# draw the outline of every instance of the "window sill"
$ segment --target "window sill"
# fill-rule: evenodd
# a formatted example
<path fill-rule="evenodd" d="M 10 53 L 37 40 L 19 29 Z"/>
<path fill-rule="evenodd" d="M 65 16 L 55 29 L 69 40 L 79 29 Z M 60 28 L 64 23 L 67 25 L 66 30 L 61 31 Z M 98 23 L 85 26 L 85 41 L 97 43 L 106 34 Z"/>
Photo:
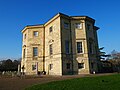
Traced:
<path fill-rule="evenodd" d="M 77 53 L 77 56 L 83 57 L 84 55 L 84 53 Z"/>
<path fill-rule="evenodd" d="M 33 59 L 34 60 L 38 60 L 38 56 L 34 56 Z"/>
<path fill-rule="evenodd" d="M 80 28 L 74 28 L 77 30 L 83 30 L 83 28 L 79 29 Z"/>
<path fill-rule="evenodd" d="M 78 70 L 82 70 L 86 68 L 78 68 Z"/>

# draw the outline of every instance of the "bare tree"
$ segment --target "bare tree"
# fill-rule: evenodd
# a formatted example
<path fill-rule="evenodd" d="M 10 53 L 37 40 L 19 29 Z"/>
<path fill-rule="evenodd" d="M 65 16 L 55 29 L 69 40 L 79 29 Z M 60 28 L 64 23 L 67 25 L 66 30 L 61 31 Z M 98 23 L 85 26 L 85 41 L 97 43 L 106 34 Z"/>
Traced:
<path fill-rule="evenodd" d="M 111 56 L 106 59 L 109 60 L 113 65 L 114 72 L 115 71 L 120 72 L 120 52 L 118 52 L 115 50 L 113 50 L 110 55 Z"/>

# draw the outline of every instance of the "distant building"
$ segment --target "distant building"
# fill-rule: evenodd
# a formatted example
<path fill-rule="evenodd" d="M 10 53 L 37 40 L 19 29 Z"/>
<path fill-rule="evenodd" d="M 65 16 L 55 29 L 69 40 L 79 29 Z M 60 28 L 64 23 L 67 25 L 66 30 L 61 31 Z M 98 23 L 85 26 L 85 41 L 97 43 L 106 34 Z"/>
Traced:
<path fill-rule="evenodd" d="M 44 24 L 43 25 L 39 25 L 27 26 L 22 30 L 23 37 L 22 52 L 22 56 L 21 67 L 25 66 L 24 67 L 24 72 L 28 75 L 36 74 L 39 72 L 45 71 L 47 75 L 64 75 L 69 74 L 67 75 L 74 74 L 89 74 L 95 72 L 93 71 L 98 72 L 98 68 L 97 66 L 99 62 L 98 51 L 98 46 L 97 31 L 99 28 L 95 26 L 94 27 L 95 20 L 87 16 L 70 16 L 60 13 L 59 13 L 56 15 Z"/>

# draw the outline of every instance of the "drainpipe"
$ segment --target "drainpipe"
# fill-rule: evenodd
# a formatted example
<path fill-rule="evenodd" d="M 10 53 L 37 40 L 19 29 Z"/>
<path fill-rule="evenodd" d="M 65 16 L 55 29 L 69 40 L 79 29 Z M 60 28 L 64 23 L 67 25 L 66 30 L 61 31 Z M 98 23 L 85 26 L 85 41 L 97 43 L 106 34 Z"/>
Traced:
<path fill-rule="evenodd" d="M 43 72 L 45 72 L 45 27 L 43 25 Z"/>

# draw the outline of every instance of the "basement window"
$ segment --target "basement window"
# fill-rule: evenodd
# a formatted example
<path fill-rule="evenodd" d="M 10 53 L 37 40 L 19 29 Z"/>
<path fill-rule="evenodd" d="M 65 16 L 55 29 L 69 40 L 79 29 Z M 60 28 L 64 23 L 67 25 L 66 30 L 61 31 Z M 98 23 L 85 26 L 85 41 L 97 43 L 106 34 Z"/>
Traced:
<path fill-rule="evenodd" d="M 32 70 L 36 70 L 36 65 L 32 65 Z"/>
<path fill-rule="evenodd" d="M 78 69 L 80 69 L 84 68 L 84 63 L 78 63 Z"/>
<path fill-rule="evenodd" d="M 53 68 L 53 64 L 49 64 L 49 69 L 52 70 Z"/>

